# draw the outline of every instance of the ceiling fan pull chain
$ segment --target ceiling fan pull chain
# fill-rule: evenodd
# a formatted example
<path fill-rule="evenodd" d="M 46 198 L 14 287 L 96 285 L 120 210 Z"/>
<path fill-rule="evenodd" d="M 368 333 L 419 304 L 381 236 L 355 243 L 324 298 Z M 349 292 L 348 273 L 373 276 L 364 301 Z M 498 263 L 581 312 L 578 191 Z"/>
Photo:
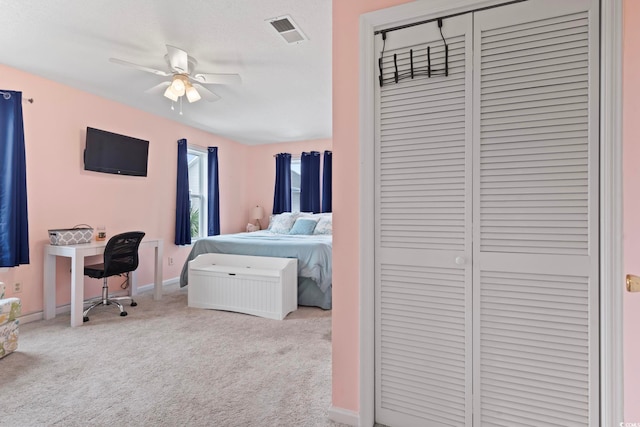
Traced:
<path fill-rule="evenodd" d="M 183 115 L 182 106 L 182 101 L 183 97 L 181 96 L 179 99 L 180 108 L 179 115 Z"/>

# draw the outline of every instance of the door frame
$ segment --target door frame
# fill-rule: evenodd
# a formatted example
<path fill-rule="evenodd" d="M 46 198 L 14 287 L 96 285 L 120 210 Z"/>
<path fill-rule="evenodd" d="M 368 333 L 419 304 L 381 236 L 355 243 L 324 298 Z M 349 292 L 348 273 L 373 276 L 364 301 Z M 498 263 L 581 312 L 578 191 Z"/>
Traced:
<path fill-rule="evenodd" d="M 622 222 L 623 211 L 622 198 L 622 0 L 600 0 L 600 163 L 600 395 L 600 420 L 602 425 L 618 425 L 623 419 L 623 288 L 624 278 L 623 267 Z M 377 81 L 375 64 L 377 56 L 374 47 L 374 31 L 392 27 L 511 2 L 506 0 L 422 0 L 364 14 L 360 17 L 359 150 L 361 162 L 359 198 L 360 202 L 359 289 L 359 339 L 360 353 L 358 426 L 372 426 L 375 421 L 375 311 L 374 218 L 374 177 L 375 167 L 374 146 L 375 130 L 374 85 Z"/>

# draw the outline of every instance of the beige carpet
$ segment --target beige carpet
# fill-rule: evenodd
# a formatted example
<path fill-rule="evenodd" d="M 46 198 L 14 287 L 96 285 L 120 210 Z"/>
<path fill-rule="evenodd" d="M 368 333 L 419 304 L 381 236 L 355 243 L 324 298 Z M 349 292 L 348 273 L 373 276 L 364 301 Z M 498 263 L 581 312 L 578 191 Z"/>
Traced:
<path fill-rule="evenodd" d="M 238 426 L 339 426 L 327 418 L 331 400 L 331 312 L 315 308 L 302 307 L 282 321 L 272 320 L 236 313 L 188 308 L 186 290 L 173 288 L 159 301 L 153 301 L 149 292 L 139 296 L 137 307 L 127 307 L 130 316 L 120 317 L 114 307 L 101 307 L 90 314 L 91 321 L 79 328 L 70 328 L 68 314 L 49 321 L 42 321 L 21 325 L 18 351 L 0 360 L 0 426 L 7 426 Z"/>

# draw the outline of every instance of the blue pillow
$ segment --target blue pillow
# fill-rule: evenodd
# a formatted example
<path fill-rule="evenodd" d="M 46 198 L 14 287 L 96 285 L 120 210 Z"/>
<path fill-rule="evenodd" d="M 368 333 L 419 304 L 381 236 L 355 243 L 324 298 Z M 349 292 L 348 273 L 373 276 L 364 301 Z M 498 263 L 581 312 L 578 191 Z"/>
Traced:
<path fill-rule="evenodd" d="M 309 235 L 313 234 L 313 231 L 317 223 L 317 220 L 309 218 L 298 218 L 289 232 L 290 235 Z"/>

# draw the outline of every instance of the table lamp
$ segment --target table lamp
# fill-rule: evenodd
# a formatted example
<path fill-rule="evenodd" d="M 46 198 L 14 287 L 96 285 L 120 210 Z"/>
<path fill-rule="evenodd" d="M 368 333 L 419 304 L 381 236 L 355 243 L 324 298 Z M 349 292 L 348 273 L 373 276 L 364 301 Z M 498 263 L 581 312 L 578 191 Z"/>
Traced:
<path fill-rule="evenodd" d="M 257 206 L 253 208 L 252 207 L 250 219 L 253 220 L 257 222 L 258 229 L 261 229 L 261 225 L 260 221 L 264 216 L 264 210 L 261 206 Z"/>

